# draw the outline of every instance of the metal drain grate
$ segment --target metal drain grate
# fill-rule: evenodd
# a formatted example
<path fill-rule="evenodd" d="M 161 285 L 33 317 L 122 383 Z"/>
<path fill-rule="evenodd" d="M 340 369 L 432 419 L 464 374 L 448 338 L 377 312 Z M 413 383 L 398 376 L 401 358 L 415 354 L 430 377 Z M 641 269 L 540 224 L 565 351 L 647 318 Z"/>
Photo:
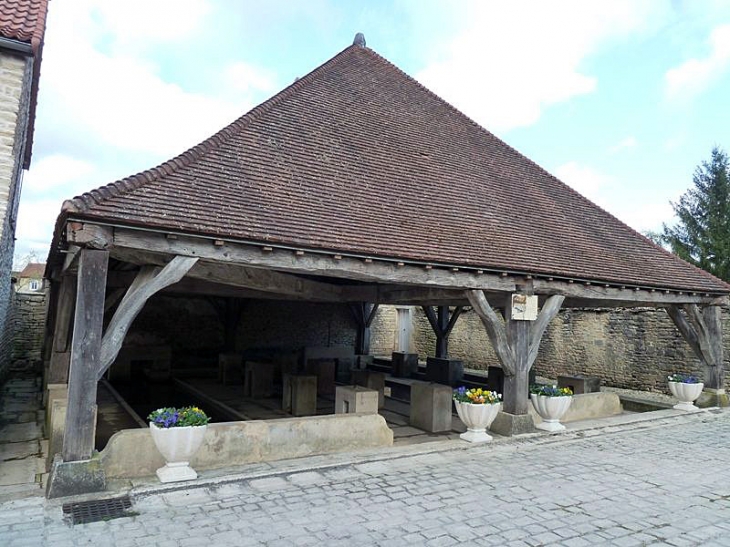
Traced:
<path fill-rule="evenodd" d="M 132 503 L 128 496 L 123 497 L 75 503 L 64 504 L 62 508 L 64 515 L 69 515 L 73 525 L 78 524 L 82 524 L 109 520 L 126 516 L 126 511 L 131 508 Z"/>

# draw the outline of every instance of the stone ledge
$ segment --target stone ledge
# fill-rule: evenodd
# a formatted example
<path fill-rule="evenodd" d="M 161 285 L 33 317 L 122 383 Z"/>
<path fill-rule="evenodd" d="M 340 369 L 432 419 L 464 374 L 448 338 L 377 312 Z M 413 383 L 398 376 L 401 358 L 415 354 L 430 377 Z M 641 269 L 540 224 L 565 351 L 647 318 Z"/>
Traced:
<path fill-rule="evenodd" d="M 203 445 L 191 462 L 192 467 L 200 470 L 221 468 L 256 463 L 390 446 L 393 444 L 393 434 L 382 415 L 341 414 L 334 415 L 210 424 Z M 122 430 L 114 435 L 99 456 L 107 478 L 133 478 L 153 475 L 156 469 L 163 466 L 165 462 L 157 450 L 147 429 Z"/>

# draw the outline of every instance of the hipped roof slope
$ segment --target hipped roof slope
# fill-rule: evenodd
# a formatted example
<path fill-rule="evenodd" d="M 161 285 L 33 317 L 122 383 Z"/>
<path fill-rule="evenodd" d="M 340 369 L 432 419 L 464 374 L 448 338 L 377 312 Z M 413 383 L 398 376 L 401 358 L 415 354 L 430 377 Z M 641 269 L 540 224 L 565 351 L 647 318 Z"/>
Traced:
<path fill-rule="evenodd" d="M 579 194 L 485 130 L 370 49 L 353 45 L 201 144 L 160 166 L 65 202 L 64 212 L 78 218 L 266 243 L 504 271 L 521 272 L 621 284 L 727 293 L 728 285 L 657 246 Z"/>

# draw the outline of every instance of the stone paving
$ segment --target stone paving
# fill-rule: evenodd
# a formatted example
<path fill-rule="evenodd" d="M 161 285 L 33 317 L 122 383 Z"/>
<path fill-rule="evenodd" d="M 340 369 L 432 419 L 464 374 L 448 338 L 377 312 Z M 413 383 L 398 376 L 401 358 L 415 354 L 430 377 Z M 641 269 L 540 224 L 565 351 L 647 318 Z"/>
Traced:
<path fill-rule="evenodd" d="M 0 502 L 14 498 L 40 494 L 42 482 L 45 472 L 45 453 L 48 443 L 42 440 L 42 426 L 44 419 L 41 407 L 40 379 L 33 377 L 14 377 L 0 386 Z"/>
<path fill-rule="evenodd" d="M 364 463 L 295 471 L 176 490 L 132 492 L 134 515 L 105 522 L 72 526 L 63 520 L 60 502 L 31 498 L 0 504 L 0 546 L 49 545 L 56 547 L 87 545 L 143 546 L 274 545 L 278 547 L 318 545 L 416 545 L 443 546 L 464 544 L 521 546 L 554 545 L 580 546 L 601 545 L 730 545 L 730 412 L 711 411 L 627 426 L 537 436 L 457 450 L 438 450 L 413 456 L 389 456 Z"/>

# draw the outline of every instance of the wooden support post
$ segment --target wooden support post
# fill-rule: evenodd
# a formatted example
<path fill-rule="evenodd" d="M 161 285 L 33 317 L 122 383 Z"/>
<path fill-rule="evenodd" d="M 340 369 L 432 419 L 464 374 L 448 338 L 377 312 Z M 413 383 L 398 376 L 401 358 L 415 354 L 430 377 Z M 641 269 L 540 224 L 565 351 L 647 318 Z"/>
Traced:
<path fill-rule="evenodd" d="M 368 355 L 370 350 L 370 328 L 374 318 L 378 309 L 378 305 L 365 302 L 350 303 L 350 307 L 357 323 L 357 327 L 355 346 L 355 354 L 360 355 Z"/>
<path fill-rule="evenodd" d="M 436 311 L 430 306 L 424 306 L 422 307 L 431 326 L 436 336 L 436 341 L 435 358 L 448 359 L 448 347 L 449 337 L 452 330 L 463 310 L 463 306 L 456 306 L 454 312 L 449 316 L 449 306 L 438 306 Z"/>
<path fill-rule="evenodd" d="M 503 399 L 504 405 L 504 412 L 517 415 L 526 414 L 528 407 L 528 392 L 529 372 L 537 356 L 541 339 L 548 324 L 557 314 L 564 300 L 563 296 L 555 295 L 548 298 L 535 321 L 515 320 L 511 318 L 511 295 L 508 296 L 505 306 L 505 321 L 491 308 L 483 291 L 469 290 L 467 296 L 475 311 L 482 321 L 505 374 Z"/>
<path fill-rule="evenodd" d="M 63 445 L 63 461 L 74 461 L 90 459 L 94 447 L 97 382 L 97 374 L 101 350 L 101 338 L 108 259 L 109 255 L 108 251 L 84 249 L 80 251 L 78 272 L 76 304 L 70 362 L 68 404 Z"/>
<path fill-rule="evenodd" d="M 53 339 L 50 351 L 50 362 L 46 384 L 62 384 L 68 381 L 70 355 L 70 336 L 76 298 L 76 279 L 71 276 L 63 276 L 57 287 L 59 292 L 54 316 L 53 333 Z"/>
<path fill-rule="evenodd" d="M 701 309 L 695 304 L 681 306 L 673 305 L 666 308 L 669 315 L 682 335 L 704 367 L 704 379 L 705 389 L 715 390 L 724 395 L 724 376 L 722 330 L 721 310 L 720 306 L 706 306 Z M 726 397 L 721 398 L 726 401 Z"/>

